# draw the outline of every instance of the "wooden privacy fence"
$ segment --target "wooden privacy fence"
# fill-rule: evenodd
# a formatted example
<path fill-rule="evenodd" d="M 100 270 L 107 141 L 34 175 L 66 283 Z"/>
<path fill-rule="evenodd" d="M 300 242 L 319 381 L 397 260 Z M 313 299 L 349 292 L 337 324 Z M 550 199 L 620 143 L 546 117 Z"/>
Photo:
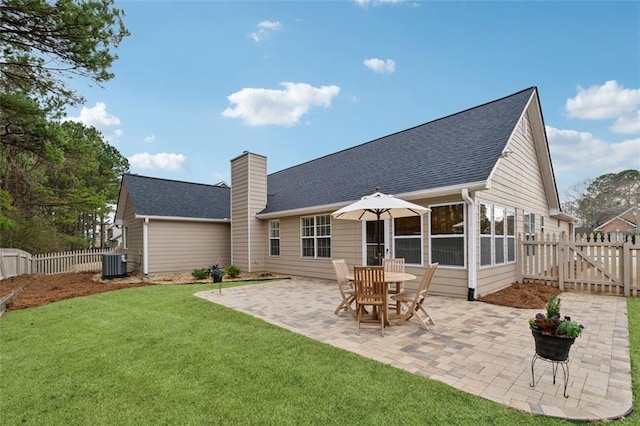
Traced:
<path fill-rule="evenodd" d="M 32 255 L 26 251 L 15 249 L 0 248 L 0 280 L 11 277 L 20 275 L 22 274 L 31 273 L 32 269 Z"/>
<path fill-rule="evenodd" d="M 82 250 L 32 255 L 24 251 L 16 249 L 0 249 L 0 279 L 30 273 L 47 275 L 52 274 L 76 272 L 102 271 L 102 258 L 104 254 L 115 253 L 113 249 Z"/>
<path fill-rule="evenodd" d="M 562 290 L 588 291 L 619 295 L 639 297 L 640 258 L 640 243 L 629 239 L 625 241 L 607 241 L 592 235 L 578 235 L 571 239 L 565 234 L 542 234 L 533 236 L 518 236 L 518 282 L 537 282 L 555 286 Z"/>

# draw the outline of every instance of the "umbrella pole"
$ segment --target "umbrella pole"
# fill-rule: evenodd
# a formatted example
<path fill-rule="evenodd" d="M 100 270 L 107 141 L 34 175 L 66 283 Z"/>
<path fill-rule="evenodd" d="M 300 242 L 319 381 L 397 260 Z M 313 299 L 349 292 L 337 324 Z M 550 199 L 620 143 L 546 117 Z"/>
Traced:
<path fill-rule="evenodd" d="M 381 224 L 380 215 L 378 212 L 377 223 L 377 257 L 378 265 L 382 265 L 381 246 Z"/>

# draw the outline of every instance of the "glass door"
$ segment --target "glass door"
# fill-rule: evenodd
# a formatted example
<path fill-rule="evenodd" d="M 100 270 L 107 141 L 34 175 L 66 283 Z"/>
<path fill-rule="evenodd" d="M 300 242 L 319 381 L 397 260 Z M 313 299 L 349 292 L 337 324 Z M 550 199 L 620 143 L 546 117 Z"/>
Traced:
<path fill-rule="evenodd" d="M 386 243 L 385 222 L 384 220 L 380 221 L 374 220 L 376 221 L 365 221 L 365 248 L 364 252 L 366 253 L 366 265 L 381 265 L 386 252 Z M 380 253 L 378 253 L 378 241 L 380 241 Z"/>

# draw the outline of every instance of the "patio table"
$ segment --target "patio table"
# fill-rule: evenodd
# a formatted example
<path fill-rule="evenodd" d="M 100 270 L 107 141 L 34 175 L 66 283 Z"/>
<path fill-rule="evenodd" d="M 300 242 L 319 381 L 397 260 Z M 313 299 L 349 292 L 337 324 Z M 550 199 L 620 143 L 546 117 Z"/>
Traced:
<path fill-rule="evenodd" d="M 384 272 L 384 280 L 387 285 L 384 286 L 384 298 L 383 313 L 384 317 L 385 325 L 389 325 L 388 298 L 388 284 L 397 284 L 401 282 L 414 280 L 418 277 L 412 274 L 400 272 Z M 355 278 L 353 273 L 350 273 L 345 276 L 349 281 L 354 281 Z M 399 306 L 396 308 L 399 309 Z"/>

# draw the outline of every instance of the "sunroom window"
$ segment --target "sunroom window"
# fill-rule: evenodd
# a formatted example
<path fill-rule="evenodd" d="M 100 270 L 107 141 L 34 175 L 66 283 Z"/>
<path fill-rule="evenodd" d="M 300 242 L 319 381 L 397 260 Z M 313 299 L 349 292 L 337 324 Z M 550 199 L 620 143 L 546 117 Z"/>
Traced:
<path fill-rule="evenodd" d="M 493 217 L 493 209 L 491 205 L 481 204 L 480 207 L 480 266 L 487 266 L 492 265 L 492 249 Z"/>
<path fill-rule="evenodd" d="M 463 203 L 446 205 L 431 206 L 430 235 L 431 262 L 438 262 L 442 266 L 448 266 L 465 267 L 465 208 Z"/>
<path fill-rule="evenodd" d="M 515 261 L 515 213 L 513 209 L 507 209 L 502 207 L 485 204 L 481 204 L 480 211 L 480 262 L 481 266 L 499 265 Z"/>
<path fill-rule="evenodd" d="M 405 258 L 405 264 L 409 264 L 422 265 L 422 248 L 423 244 L 422 235 L 422 217 L 415 217 L 407 217 L 394 219 L 394 258 Z"/>

